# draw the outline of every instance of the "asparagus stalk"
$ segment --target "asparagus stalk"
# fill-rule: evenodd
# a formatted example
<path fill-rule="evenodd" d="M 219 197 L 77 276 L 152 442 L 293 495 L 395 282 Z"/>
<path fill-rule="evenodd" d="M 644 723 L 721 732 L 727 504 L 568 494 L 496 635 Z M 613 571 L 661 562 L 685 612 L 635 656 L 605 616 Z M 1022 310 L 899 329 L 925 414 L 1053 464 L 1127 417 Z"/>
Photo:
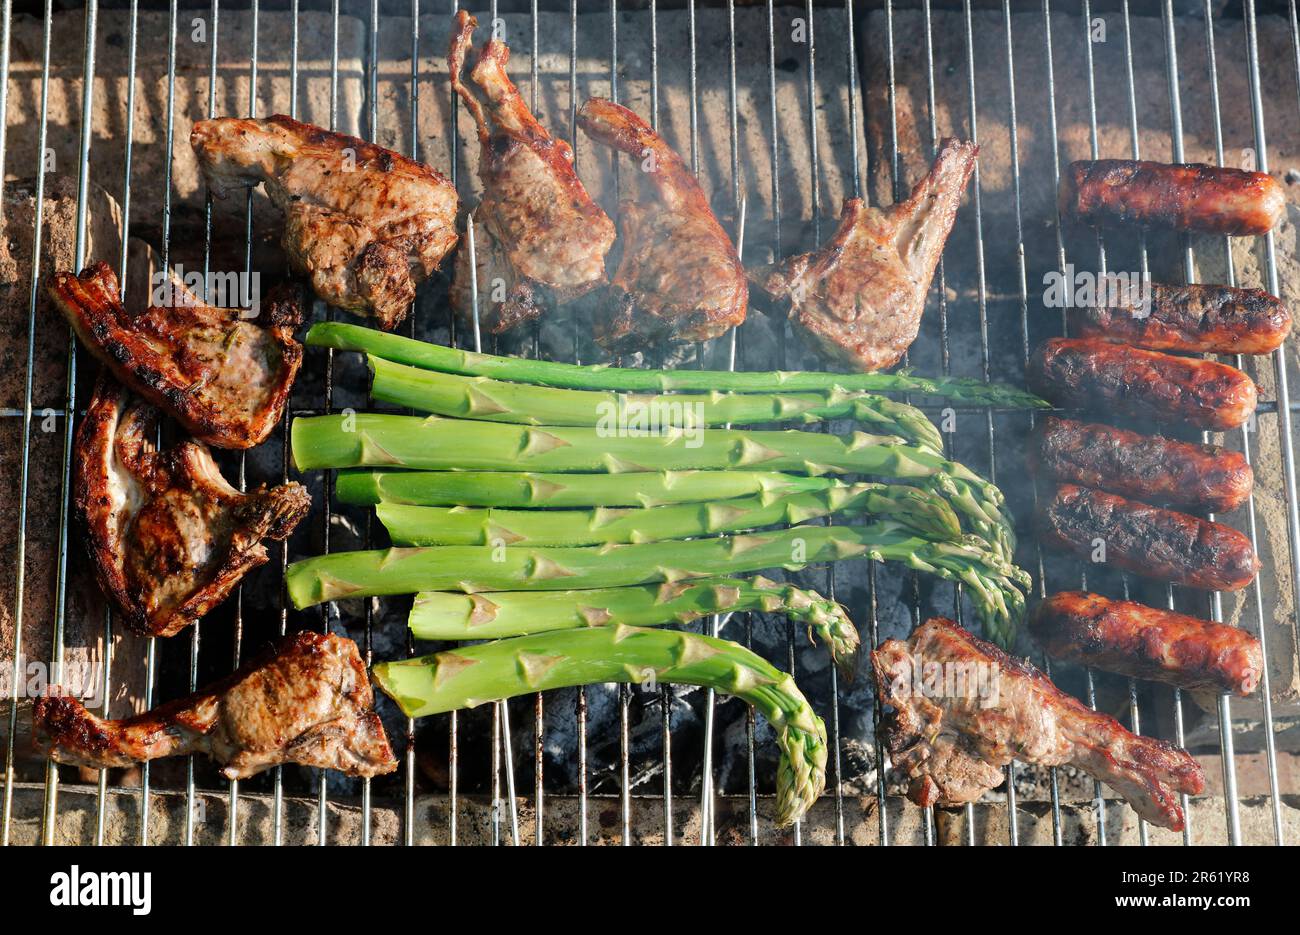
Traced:
<path fill-rule="evenodd" d="M 550 689 L 605 682 L 691 684 L 731 694 L 753 705 L 772 724 L 782 754 L 777 777 L 777 819 L 783 825 L 800 819 L 824 789 L 827 748 L 825 729 L 792 678 L 747 649 L 729 641 L 671 630 L 617 626 L 552 632 L 454 649 L 416 659 L 380 663 L 373 668 L 376 681 L 398 704 L 408 717 L 420 717 Z"/>
<path fill-rule="evenodd" d="M 814 392 L 749 394 L 729 393 L 654 395 L 563 389 L 423 370 L 368 355 L 372 378 L 371 394 L 374 399 L 439 415 L 521 424 L 587 426 L 677 426 L 682 428 L 800 421 L 807 424 L 834 419 L 850 419 L 869 425 L 873 432 L 898 436 L 939 453 L 944 448 L 941 435 L 925 414 L 915 407 L 871 393 L 845 391 L 837 387 Z"/>
<path fill-rule="evenodd" d="M 965 467 L 931 451 L 901 444 L 897 438 L 856 432 L 846 437 L 816 432 L 702 429 L 651 436 L 614 435 L 592 427 L 533 427 L 470 420 L 363 413 L 339 414 L 295 419 L 291 430 L 293 458 L 299 470 L 359 467 L 398 467 L 432 470 L 515 471 L 522 467 L 557 472 L 631 473 L 693 469 L 731 469 L 751 467 L 813 474 L 869 474 L 927 484 L 950 500 L 956 512 L 967 515 L 975 527 L 1003 557 L 1010 558 L 1015 548 L 1011 526 L 1002 513 L 1002 492 Z"/>
<path fill-rule="evenodd" d="M 960 378 L 923 378 L 905 372 L 844 374 L 801 371 L 747 372 L 688 370 L 671 371 L 570 364 L 473 353 L 340 322 L 324 322 L 313 325 L 306 336 L 307 344 L 369 353 L 388 360 L 429 370 L 567 388 L 652 392 L 676 391 L 757 393 L 823 391 L 837 388 L 847 391 L 890 392 L 942 398 L 973 405 L 1012 409 L 1049 408 L 1050 404 L 1036 396 L 1013 387 Z"/>
<path fill-rule="evenodd" d="M 362 469 L 339 472 L 334 490 L 340 502 L 356 504 L 402 503 L 411 505 L 523 508 L 650 507 L 676 503 L 703 502 L 748 496 L 761 496 L 768 499 L 799 492 L 822 491 L 842 483 L 834 478 L 756 471 L 676 471 L 629 474 L 582 474 L 464 471 L 383 471 Z"/>
<path fill-rule="evenodd" d="M 431 640 L 486 640 L 577 628 L 622 624 L 639 627 L 688 622 L 708 615 L 752 611 L 785 615 L 808 626 L 810 639 L 815 631 L 846 680 L 851 681 L 855 675 L 860 639 L 843 606 L 812 591 L 758 577 L 749 578 L 706 578 L 643 586 L 584 590 L 496 592 L 491 595 L 448 592 L 422 592 L 416 596 L 408 621 L 415 638 Z"/>
<path fill-rule="evenodd" d="M 441 546 L 332 553 L 295 562 L 286 569 L 286 588 L 295 608 L 301 609 L 329 600 L 457 589 L 466 593 L 518 590 L 561 590 L 614 587 L 759 571 L 772 568 L 800 569 L 808 563 L 853 558 L 897 561 L 915 569 L 966 584 L 987 633 L 1001 641 L 1009 639 L 1023 614 L 1024 599 L 1017 586 L 1029 586 L 1025 573 L 985 548 L 977 538 L 968 536 L 959 542 L 932 542 L 916 536 L 896 521 L 883 521 L 864 526 L 799 526 L 775 531 L 689 540 L 592 547 L 548 548 L 496 546 Z"/>
<path fill-rule="evenodd" d="M 956 514 L 942 498 L 924 489 L 875 483 L 839 484 L 825 490 L 790 494 L 771 498 L 757 496 L 703 503 L 679 504 L 647 508 L 596 508 L 592 510 L 514 510 L 489 508 L 435 507 L 382 503 L 375 507 L 395 546 L 488 545 L 574 546 L 650 542 L 730 533 L 776 525 L 792 525 L 838 513 L 891 517 L 917 534 L 940 541 L 960 539 L 961 529 Z"/>

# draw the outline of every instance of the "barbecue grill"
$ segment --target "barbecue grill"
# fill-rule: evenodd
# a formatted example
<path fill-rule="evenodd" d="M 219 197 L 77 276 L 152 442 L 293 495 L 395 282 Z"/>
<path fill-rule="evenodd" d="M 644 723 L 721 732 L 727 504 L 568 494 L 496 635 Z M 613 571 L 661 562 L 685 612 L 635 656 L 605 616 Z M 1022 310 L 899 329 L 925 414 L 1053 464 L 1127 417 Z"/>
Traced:
<path fill-rule="evenodd" d="M 92 366 L 41 302 L 45 269 L 38 261 L 22 273 L 22 320 L 8 352 L 22 373 L 0 415 L 14 437 L 4 470 L 12 501 L 13 586 L 0 622 L 8 681 L 0 839 L 6 843 L 768 843 L 1284 843 L 1297 837 L 1285 748 L 1299 681 L 1294 662 L 1300 587 L 1300 525 L 1286 347 L 1250 369 L 1264 390 L 1256 422 L 1222 442 L 1246 452 L 1261 479 L 1256 498 L 1237 517 L 1271 567 L 1241 596 L 1204 595 L 1145 584 L 1040 553 L 1028 528 L 1033 492 L 1018 489 L 1031 414 L 930 408 L 955 456 L 1002 484 L 1021 524 L 1020 562 L 1035 574 L 1036 596 L 1082 585 L 1239 624 L 1262 638 L 1269 659 L 1258 700 L 1212 699 L 1205 707 L 1178 691 L 1076 670 L 1050 674 L 1138 732 L 1162 736 L 1220 763 L 1219 785 L 1191 806 L 1182 835 L 1149 828 L 1105 788 L 1062 771 L 1014 765 L 996 799 L 953 811 L 916 808 L 898 796 L 872 725 L 879 710 L 868 685 L 844 686 L 791 627 L 755 614 L 703 621 L 707 630 L 750 643 L 796 674 L 826 721 L 833 749 L 827 794 L 805 821 L 778 835 L 771 819 L 763 724 L 712 694 L 596 686 L 414 723 L 385 718 L 402 770 L 373 784 L 283 767 L 250 781 L 225 783 L 202 761 L 147 764 L 129 778 L 26 761 L 14 728 L 27 660 L 48 662 L 51 683 L 62 680 L 71 633 L 93 633 L 95 674 L 108 689 L 103 706 L 121 704 L 124 679 L 137 678 L 140 704 L 175 697 L 222 674 L 275 634 L 306 627 L 347 630 L 373 659 L 411 653 L 401 600 L 372 600 L 296 614 L 283 601 L 282 571 L 292 557 L 383 542 L 367 511 L 336 507 L 329 477 L 301 478 L 313 489 L 313 514 L 219 612 L 173 641 L 127 641 L 111 614 L 83 599 L 79 534 L 69 506 L 73 430 Z M 1063 329 L 1063 313 L 1041 307 L 1038 282 L 1048 271 L 1149 269 L 1160 280 L 1240 282 L 1295 300 L 1294 237 L 1269 234 L 1255 244 L 1063 230 L 1050 206 L 1062 166 L 1087 155 L 1278 166 L 1268 131 L 1300 135 L 1300 25 L 1293 0 L 1281 12 L 1219 3 L 980 3 L 676 4 L 604 0 L 514 4 L 492 2 L 479 30 L 503 27 L 514 56 L 510 72 L 542 121 L 576 147 L 579 171 L 607 201 L 619 191 L 617 164 L 575 135 L 575 109 L 588 94 L 608 96 L 647 114 L 705 179 L 716 210 L 751 264 L 821 239 L 844 197 L 902 198 L 944 134 L 979 140 L 981 160 L 937 277 L 911 363 L 922 373 L 953 373 L 1020 384 L 1032 344 Z M 267 115 L 277 109 L 397 148 L 446 172 L 466 196 L 474 191 L 472 140 L 440 65 L 457 0 L 364 3 L 168 6 L 86 4 L 83 17 L 45 1 L 40 21 L 13 17 L 13 0 L 1 0 L 0 174 L 35 178 L 33 224 L 6 236 L 42 248 L 52 174 L 76 177 L 73 262 L 103 258 L 117 264 L 131 300 L 130 265 L 149 261 L 130 236 L 152 241 L 158 263 L 260 270 L 269 226 L 253 194 L 233 212 L 184 187 L 188 122 L 204 116 Z M 936 612 L 971 619 L 958 590 L 891 569 L 855 563 L 806 571 L 809 583 L 844 602 L 873 645 Z M 669 356 L 671 365 L 755 368 L 813 363 L 780 326 L 755 313 L 739 333 Z M 292 400 L 292 416 L 366 406 L 360 367 L 342 355 L 311 349 Z M 223 455 L 226 474 L 242 486 L 290 478 L 287 430 L 255 451 Z M 476 336 L 449 319 L 443 281 L 417 302 L 409 333 L 473 348 Z M 580 323 L 554 321 L 510 351 L 568 358 L 589 353 Z M 121 204 L 119 255 L 91 256 L 93 186 L 106 187 Z M 43 380 L 40 362 L 67 349 L 65 378 Z M 52 116 L 51 88 L 78 94 Z M 165 73 L 145 74 L 137 59 L 165 61 Z M 60 38 L 81 30 L 81 56 Z M 48 485 L 57 517 L 35 493 Z"/>

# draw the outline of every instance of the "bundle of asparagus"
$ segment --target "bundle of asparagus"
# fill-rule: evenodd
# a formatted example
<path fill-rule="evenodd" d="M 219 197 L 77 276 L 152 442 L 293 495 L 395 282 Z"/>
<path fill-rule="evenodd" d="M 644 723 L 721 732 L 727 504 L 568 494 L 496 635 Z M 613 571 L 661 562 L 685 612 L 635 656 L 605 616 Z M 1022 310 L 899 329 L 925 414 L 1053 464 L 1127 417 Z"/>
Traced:
<path fill-rule="evenodd" d="M 772 725 L 781 754 L 777 777 L 777 822 L 783 825 L 799 820 L 824 790 L 827 753 L 826 729 L 790 676 L 747 649 L 729 641 L 689 633 L 616 625 L 542 633 L 460 648 L 416 659 L 379 663 L 373 668 L 376 680 L 410 718 L 430 715 L 534 692 L 599 682 L 674 683 L 702 686 L 733 695 L 753 705 Z"/>
<path fill-rule="evenodd" d="M 430 414 L 426 417 L 349 413 L 294 420 L 291 451 L 299 469 L 341 469 L 335 490 L 343 502 L 375 505 L 394 548 L 327 555 L 291 564 L 285 581 L 296 608 L 341 598 L 418 592 L 408 621 L 417 638 L 496 641 L 374 668 L 378 682 L 412 718 L 541 690 L 605 681 L 685 683 L 736 694 L 768 716 L 782 749 L 777 808 L 782 823 L 797 820 L 825 786 L 826 732 L 790 677 L 735 643 L 681 632 L 643 629 L 738 610 L 783 613 L 817 633 L 846 679 L 854 675 L 860 638 L 841 606 L 811 591 L 736 574 L 856 557 L 892 562 L 965 584 L 988 634 L 1008 646 L 1023 610 L 1027 575 L 1013 564 L 1014 537 L 998 488 L 944 455 L 941 436 L 920 409 L 878 394 L 892 391 L 994 407 L 1037 408 L 1047 404 L 1019 390 L 960 379 L 931 380 L 907 374 L 753 373 L 639 370 L 571 365 L 470 353 L 341 323 L 313 326 L 307 343 L 367 353 L 373 398 Z M 851 419 L 870 430 L 843 437 L 821 432 L 754 430 L 747 425 Z M 845 513 L 863 526 L 799 525 Z M 899 483 L 845 482 L 838 475 L 866 475 Z"/>

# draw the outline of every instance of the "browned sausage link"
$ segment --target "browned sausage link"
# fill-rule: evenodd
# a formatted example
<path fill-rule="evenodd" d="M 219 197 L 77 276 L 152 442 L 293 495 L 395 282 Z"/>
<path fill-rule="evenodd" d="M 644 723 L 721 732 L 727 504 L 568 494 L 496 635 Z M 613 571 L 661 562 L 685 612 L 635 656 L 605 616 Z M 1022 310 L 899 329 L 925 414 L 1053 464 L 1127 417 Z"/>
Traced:
<path fill-rule="evenodd" d="M 1255 690 L 1262 675 L 1263 657 L 1259 640 L 1243 630 L 1167 610 L 1161 610 L 1130 601 L 1113 600 L 1088 592 L 1061 592 L 1040 602 L 1030 622 L 1030 632 L 1050 656 L 1110 672 L 1168 683 L 1190 691 L 1210 690 L 1247 696 Z"/>
<path fill-rule="evenodd" d="M 1064 483 L 1051 499 L 1040 502 L 1038 520 L 1040 537 L 1045 543 L 1106 564 L 1144 576 L 1207 590 L 1237 591 L 1251 583 L 1260 566 L 1249 539 L 1235 529 L 1186 514 L 1148 505 L 1112 494 Z"/>
<path fill-rule="evenodd" d="M 1148 502 L 1171 505 L 1198 512 L 1225 512 L 1236 508 L 1248 498 L 1253 488 L 1253 469 L 1242 454 L 1212 445 L 1187 443 L 1103 425 L 1047 416 L 1042 423 L 1036 443 L 1030 449 L 1031 466 L 1036 474 L 1132 497 Z"/>
<path fill-rule="evenodd" d="M 1078 335 L 1101 338 L 1148 349 L 1223 354 L 1268 354 L 1281 345 L 1290 331 L 1292 319 L 1288 308 L 1277 298 L 1261 289 L 1243 289 L 1220 285 L 1177 285 L 1151 284 L 1145 296 L 1139 287 L 1121 291 L 1074 316 Z"/>
<path fill-rule="evenodd" d="M 1053 338 L 1040 346 L 1031 360 L 1028 377 L 1032 390 L 1065 408 L 1093 409 L 1158 422 L 1179 422 L 1200 429 L 1223 430 L 1239 427 L 1249 419 L 1255 408 L 1258 393 L 1252 380 L 1242 371 L 1214 361 L 1187 358 L 1110 343 L 1096 338 Z"/>
<path fill-rule="evenodd" d="M 1285 197 L 1281 185 L 1268 174 L 1199 164 L 1167 164 L 1133 160 L 1097 160 L 1073 162 L 1062 176 L 1058 204 L 1062 217 L 1072 217 L 1094 226 L 1135 225 L 1221 235 L 1263 235 L 1275 227 L 1285 213 Z"/>

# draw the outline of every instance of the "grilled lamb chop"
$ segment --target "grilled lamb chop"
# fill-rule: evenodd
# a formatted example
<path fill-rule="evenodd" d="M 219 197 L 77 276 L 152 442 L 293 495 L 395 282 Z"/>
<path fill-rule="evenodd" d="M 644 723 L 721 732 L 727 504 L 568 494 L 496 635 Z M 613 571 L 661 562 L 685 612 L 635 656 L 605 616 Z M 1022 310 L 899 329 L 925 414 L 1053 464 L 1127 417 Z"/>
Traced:
<path fill-rule="evenodd" d="M 572 148 L 562 140 L 554 140 L 531 113 L 505 71 L 510 51 L 502 41 L 492 37 L 480 51 L 469 75 L 488 107 L 460 78 L 478 21 L 466 11 L 460 10 L 449 50 L 449 67 L 453 90 L 462 98 L 476 122 L 481 151 L 479 174 L 485 192 L 473 215 L 479 289 L 490 301 L 480 303 L 480 328 L 496 335 L 542 315 L 550 306 L 578 298 L 605 283 L 605 256 L 616 237 L 613 224 L 584 188 L 574 169 Z M 468 251 L 462 249 L 458 256 L 451 300 L 458 313 L 467 321 L 472 318 L 471 286 Z M 497 281 L 505 285 L 503 301 L 491 301 Z"/>
<path fill-rule="evenodd" d="M 830 241 L 812 253 L 798 255 L 751 273 L 751 281 L 772 298 L 789 301 L 792 319 L 826 355 L 856 370 L 873 371 L 897 364 L 917 336 L 929 286 L 974 167 L 978 148 L 974 143 L 944 139 L 928 175 L 917 184 L 907 200 L 884 209 L 869 208 L 861 198 L 845 200 L 840 226 Z"/>
<path fill-rule="evenodd" d="M 917 628 L 907 642 L 887 640 L 871 656 L 880 699 L 894 708 L 882 725 L 894 767 L 909 776 L 909 797 L 919 805 L 958 805 L 973 801 L 1004 781 L 1003 768 L 1014 759 L 1046 766 L 1074 765 L 1112 787 L 1147 821 L 1179 831 L 1185 822 L 1177 794 L 1198 794 L 1205 787 L 1203 770 L 1187 752 L 1160 740 L 1134 735 L 1109 716 L 1094 711 L 1055 687 L 1042 672 L 943 618 L 933 618 Z M 965 673 L 965 682 L 936 680 L 928 674 L 933 666 Z M 981 691 L 974 673 L 982 671 L 989 676 Z"/>
<path fill-rule="evenodd" d="M 354 642 L 340 636 L 302 632 L 284 638 L 276 648 L 249 662 L 235 673 L 201 691 L 128 719 L 104 720 L 87 711 L 79 701 L 55 693 L 36 700 L 33 707 L 33 740 L 38 751 L 61 763 L 94 768 L 125 767 L 162 757 L 204 753 L 221 765 L 221 773 L 229 779 L 243 779 L 280 764 L 291 764 L 340 770 L 350 775 L 368 777 L 391 772 L 398 766 L 373 705 L 373 695 L 364 664 Z"/>
<path fill-rule="evenodd" d="M 621 259 L 612 279 L 613 317 L 597 321 L 596 341 L 612 352 L 643 350 L 668 340 L 689 342 L 713 339 L 745 321 L 748 304 L 748 286 L 736 249 L 714 215 L 706 197 L 686 162 L 638 116 L 619 104 L 592 98 L 581 107 L 578 121 L 588 137 L 636 158 L 641 171 L 637 172 L 639 195 L 620 204 Z"/>
<path fill-rule="evenodd" d="M 459 204 L 455 189 L 445 177 L 428 166 L 370 143 L 277 115 L 264 120 L 224 118 L 196 122 L 190 140 L 212 192 L 219 198 L 232 190 L 264 183 L 269 199 L 286 214 L 282 244 L 296 272 L 309 276 L 314 291 L 326 302 L 357 314 L 374 316 L 382 329 L 391 330 L 406 316 L 419 284 L 432 274 L 456 243 L 455 215 Z"/>
<path fill-rule="evenodd" d="M 108 375 L 102 373 L 76 440 L 75 501 L 87 524 L 89 549 L 102 590 L 122 612 L 128 625 L 146 635 L 171 636 L 198 619 L 223 600 L 246 572 L 268 560 L 262 538 L 285 539 L 309 509 L 311 496 L 297 483 L 243 494 L 225 482 L 205 445 L 187 440 L 162 453 L 151 443 L 159 411 L 133 396 Z"/>
<path fill-rule="evenodd" d="M 121 303 L 117 277 L 107 263 L 98 262 L 76 275 L 67 271 L 54 274 L 49 293 L 85 346 L 111 370 L 118 380 L 175 418 L 200 441 L 224 448 L 248 449 L 264 440 L 280 419 L 302 359 L 302 348 L 292 336 L 301 320 L 301 302 L 293 290 L 275 291 L 263 302 L 258 319 L 240 319 L 238 310 L 208 307 L 179 287 L 172 289 L 173 301 L 166 307 L 152 307 L 137 315 L 129 315 Z"/>

